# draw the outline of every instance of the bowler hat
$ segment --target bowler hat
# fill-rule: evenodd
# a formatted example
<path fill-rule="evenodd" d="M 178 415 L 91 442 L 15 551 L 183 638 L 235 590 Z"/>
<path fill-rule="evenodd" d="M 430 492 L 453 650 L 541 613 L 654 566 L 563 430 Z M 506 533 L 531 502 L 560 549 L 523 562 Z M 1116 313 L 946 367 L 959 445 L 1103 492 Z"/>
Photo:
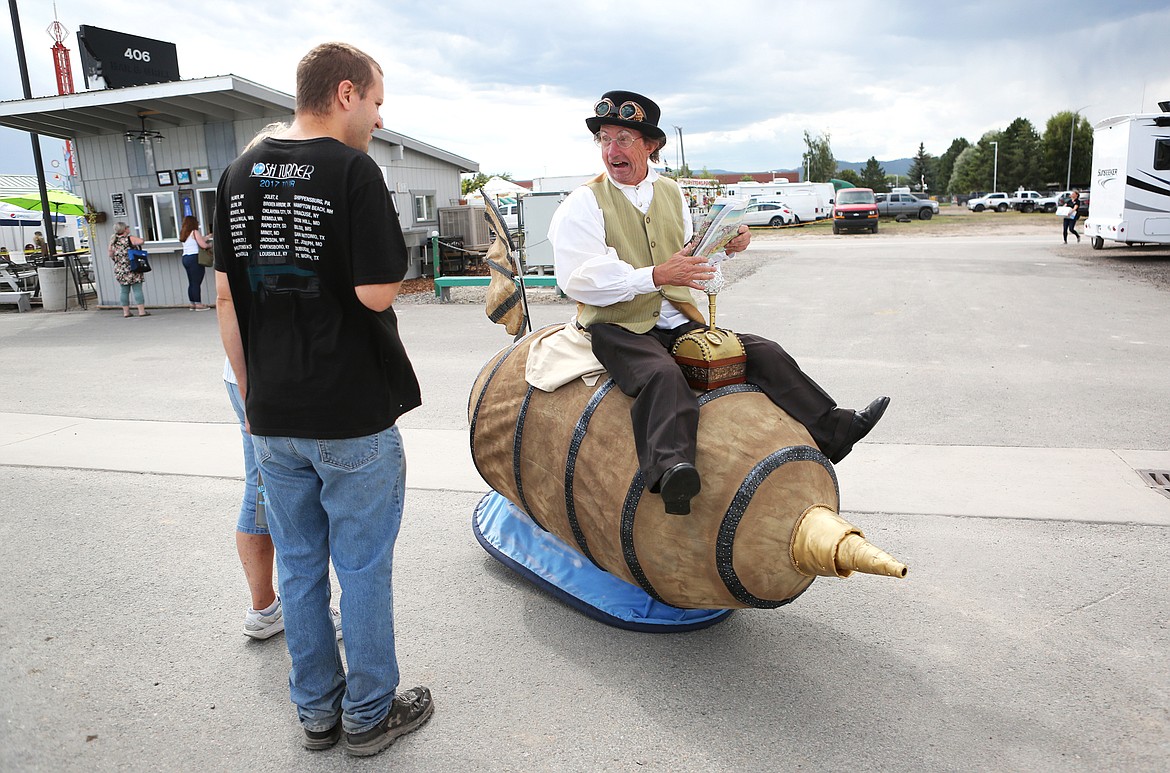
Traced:
<path fill-rule="evenodd" d="M 666 135 L 658 126 L 660 115 L 660 108 L 655 102 L 637 93 L 619 90 L 606 92 L 595 105 L 593 116 L 585 120 L 590 133 L 596 134 L 602 125 L 621 126 L 637 130 L 649 138 L 664 140 Z"/>

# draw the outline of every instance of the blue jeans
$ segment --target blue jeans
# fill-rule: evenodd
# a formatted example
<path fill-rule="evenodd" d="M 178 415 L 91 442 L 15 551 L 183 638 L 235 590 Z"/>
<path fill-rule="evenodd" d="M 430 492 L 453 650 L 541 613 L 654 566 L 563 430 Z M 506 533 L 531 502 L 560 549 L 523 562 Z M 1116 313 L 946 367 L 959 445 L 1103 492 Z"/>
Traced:
<path fill-rule="evenodd" d="M 256 535 L 268 535 L 270 529 L 257 523 L 257 496 L 258 470 L 252 437 L 245 429 L 245 410 L 237 384 L 224 381 L 230 401 L 239 423 L 242 440 L 245 482 L 245 490 L 238 517 L 236 531 Z"/>
<path fill-rule="evenodd" d="M 135 301 L 135 305 L 144 305 L 144 299 L 143 286 L 141 281 L 130 285 L 120 285 L 120 305 L 124 307 L 130 306 L 130 296 L 131 290 L 133 290 Z"/>
<path fill-rule="evenodd" d="M 279 588 L 286 624 L 286 641 L 291 657 L 290 694 L 304 728 L 316 731 L 332 728 L 340 714 L 345 732 L 356 733 L 370 729 L 388 713 L 400 678 L 395 652 L 392 592 L 393 549 L 399 530 L 404 500 L 406 464 L 399 430 L 394 426 L 371 436 L 334 440 L 253 436 L 257 460 L 265 483 L 269 526 L 276 550 Z M 349 674 L 343 668 L 330 615 L 329 565 L 331 557 L 342 592 L 340 603 Z"/>
<path fill-rule="evenodd" d="M 188 295 L 189 301 L 193 304 L 201 304 L 201 286 L 205 276 L 206 268 L 198 263 L 198 254 L 185 254 L 182 258 L 182 262 L 188 278 Z"/>

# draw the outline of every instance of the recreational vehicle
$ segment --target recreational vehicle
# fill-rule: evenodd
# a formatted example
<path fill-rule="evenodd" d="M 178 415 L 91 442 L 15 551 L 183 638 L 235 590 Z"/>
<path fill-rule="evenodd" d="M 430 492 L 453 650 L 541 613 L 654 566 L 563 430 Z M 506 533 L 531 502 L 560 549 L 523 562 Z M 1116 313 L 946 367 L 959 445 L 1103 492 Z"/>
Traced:
<path fill-rule="evenodd" d="M 795 183 L 789 182 L 759 183 L 745 181 L 728 185 L 727 195 L 759 200 L 782 200 L 796 211 L 802 223 L 831 217 L 834 195 L 834 186 L 830 183 L 801 182 Z M 811 216 L 807 216 L 793 207 L 790 198 L 798 195 L 806 195 L 814 197 Z M 805 209 L 804 205 L 798 204 L 801 210 Z"/>
<path fill-rule="evenodd" d="M 1170 244 L 1170 101 L 1158 103 L 1163 113 L 1124 115 L 1102 120 L 1094 126 L 1094 142 L 1092 158 L 1092 201 L 1085 229 L 1094 249 L 1101 249 L 1106 239 L 1131 245 L 1137 243 Z"/>
<path fill-rule="evenodd" d="M 804 223 L 813 222 L 820 218 L 821 203 L 820 198 L 808 191 L 803 191 L 789 194 L 753 194 L 746 197 L 749 205 L 764 203 L 773 203 L 786 205 L 794 214 L 797 223 Z"/>

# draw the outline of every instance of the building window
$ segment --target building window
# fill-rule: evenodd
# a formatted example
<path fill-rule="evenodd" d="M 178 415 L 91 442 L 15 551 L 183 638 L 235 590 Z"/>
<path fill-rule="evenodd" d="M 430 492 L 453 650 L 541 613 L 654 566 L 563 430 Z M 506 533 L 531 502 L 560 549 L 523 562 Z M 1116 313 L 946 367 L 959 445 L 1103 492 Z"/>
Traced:
<path fill-rule="evenodd" d="M 1170 139 L 1157 139 L 1155 143 L 1154 161 L 1153 164 L 1155 170 L 1170 170 Z"/>
<path fill-rule="evenodd" d="M 136 195 L 138 220 L 142 231 L 142 237 L 148 242 L 157 242 L 178 239 L 178 228 L 177 211 L 174 194 L 170 192 L 161 192 Z"/>
<path fill-rule="evenodd" d="M 437 220 L 437 211 L 435 205 L 435 194 L 433 191 L 425 192 L 417 192 L 412 192 L 414 201 L 414 216 L 415 222 L 428 222 Z"/>
<path fill-rule="evenodd" d="M 197 191 L 199 209 L 200 213 L 199 220 L 202 226 L 201 231 L 205 236 L 208 232 L 213 232 L 215 227 L 215 219 L 216 189 L 211 188 L 207 189 L 201 189 Z"/>

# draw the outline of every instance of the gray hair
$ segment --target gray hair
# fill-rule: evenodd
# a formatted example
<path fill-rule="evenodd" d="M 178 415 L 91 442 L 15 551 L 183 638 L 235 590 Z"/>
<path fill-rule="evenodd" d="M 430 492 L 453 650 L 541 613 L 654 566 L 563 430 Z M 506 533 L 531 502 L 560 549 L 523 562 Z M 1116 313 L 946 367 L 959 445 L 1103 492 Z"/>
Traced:
<path fill-rule="evenodd" d="M 120 235 L 127 232 L 129 229 L 129 225 L 125 222 L 120 221 L 115 223 L 114 228 L 114 235 Z"/>
<path fill-rule="evenodd" d="M 265 138 L 278 136 L 289 128 L 289 124 L 285 122 L 273 122 L 262 128 L 249 142 L 245 147 L 243 153 L 252 149 L 261 142 Z"/>

